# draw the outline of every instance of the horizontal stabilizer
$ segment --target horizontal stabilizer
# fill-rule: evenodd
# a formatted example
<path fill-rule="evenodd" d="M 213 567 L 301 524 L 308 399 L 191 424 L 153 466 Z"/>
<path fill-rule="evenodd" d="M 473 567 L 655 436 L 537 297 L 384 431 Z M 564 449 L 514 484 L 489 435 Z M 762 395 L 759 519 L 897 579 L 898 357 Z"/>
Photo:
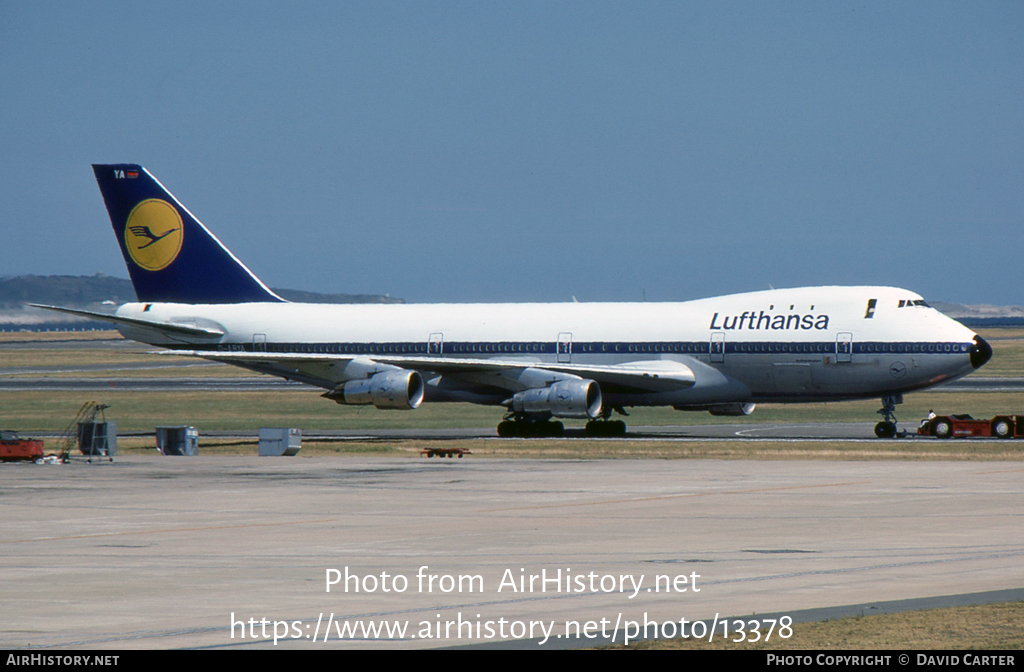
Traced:
<path fill-rule="evenodd" d="M 32 307 L 55 311 L 101 321 L 129 326 L 153 329 L 170 334 L 204 337 L 219 337 L 224 335 L 224 330 L 199 327 L 194 325 L 187 325 L 146 320 L 135 318 L 122 317 L 114 315 L 84 310 L 36 304 L 27 304 Z"/>

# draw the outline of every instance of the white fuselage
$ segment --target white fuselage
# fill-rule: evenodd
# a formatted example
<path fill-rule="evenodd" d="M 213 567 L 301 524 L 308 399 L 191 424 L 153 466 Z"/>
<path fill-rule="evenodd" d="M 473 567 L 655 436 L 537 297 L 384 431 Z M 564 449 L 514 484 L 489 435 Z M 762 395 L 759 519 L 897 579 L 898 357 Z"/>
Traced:
<path fill-rule="evenodd" d="M 119 326 L 126 337 L 171 348 L 216 353 L 243 352 L 266 353 L 266 361 L 239 365 L 331 389 L 351 375 L 350 370 L 330 363 L 330 358 L 405 359 L 406 366 L 430 374 L 431 365 L 416 366 L 416 358 L 453 358 L 604 366 L 664 360 L 682 362 L 696 373 L 697 384 L 684 390 L 646 393 L 604 385 L 606 402 L 616 405 L 668 404 L 683 407 L 732 402 L 807 401 L 874 397 L 925 388 L 972 372 L 970 350 L 976 333 L 924 304 L 919 294 L 889 287 L 820 287 L 755 292 L 677 303 L 446 304 L 310 304 L 280 303 L 191 305 L 170 303 L 126 304 L 117 311 L 119 316 L 220 330 L 224 336 L 197 337 L 169 336 L 139 327 Z M 432 377 L 426 400 L 459 400 L 498 404 L 502 386 L 481 381 L 481 375 L 448 375 Z M 310 354 L 310 361 L 299 365 L 290 360 Z"/>

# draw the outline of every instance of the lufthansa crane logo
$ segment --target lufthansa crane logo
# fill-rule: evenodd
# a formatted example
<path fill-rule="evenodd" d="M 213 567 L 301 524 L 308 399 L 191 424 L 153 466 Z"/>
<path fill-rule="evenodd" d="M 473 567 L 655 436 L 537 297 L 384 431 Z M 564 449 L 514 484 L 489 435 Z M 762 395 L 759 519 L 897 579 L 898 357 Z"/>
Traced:
<path fill-rule="evenodd" d="M 174 261 L 181 249 L 183 238 L 183 225 L 180 213 L 169 203 L 160 199 L 148 199 L 137 204 L 129 215 L 125 231 L 125 243 L 132 260 L 140 267 L 150 271 L 157 271 L 167 267 Z"/>

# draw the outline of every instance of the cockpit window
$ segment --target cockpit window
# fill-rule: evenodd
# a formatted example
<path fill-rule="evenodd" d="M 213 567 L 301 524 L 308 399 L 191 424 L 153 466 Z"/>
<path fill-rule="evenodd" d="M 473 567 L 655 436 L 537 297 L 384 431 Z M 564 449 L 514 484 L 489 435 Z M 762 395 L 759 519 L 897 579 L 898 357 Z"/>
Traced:
<path fill-rule="evenodd" d="M 898 306 L 899 308 L 910 307 L 931 307 L 922 298 L 917 300 L 900 300 Z"/>

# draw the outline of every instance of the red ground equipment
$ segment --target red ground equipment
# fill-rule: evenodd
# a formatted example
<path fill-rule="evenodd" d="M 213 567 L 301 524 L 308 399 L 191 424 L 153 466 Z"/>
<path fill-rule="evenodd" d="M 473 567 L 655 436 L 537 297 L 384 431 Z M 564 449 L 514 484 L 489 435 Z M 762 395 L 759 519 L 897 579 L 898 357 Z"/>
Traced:
<path fill-rule="evenodd" d="M 449 457 L 447 458 L 457 457 L 461 459 L 464 455 L 472 454 L 470 450 L 459 448 L 427 448 L 420 451 L 421 456 L 425 456 L 429 458 L 436 457 Z"/>
<path fill-rule="evenodd" d="M 947 416 L 937 416 L 929 420 L 924 420 L 918 430 L 918 436 L 933 436 L 940 438 L 985 437 L 1008 438 L 1024 438 L 1024 415 L 1005 415 L 997 416 L 991 419 L 975 419 L 969 415 L 951 415 Z"/>
<path fill-rule="evenodd" d="M 43 457 L 43 444 L 42 440 L 26 439 L 21 439 L 15 431 L 0 431 L 0 461 L 34 461 Z"/>

